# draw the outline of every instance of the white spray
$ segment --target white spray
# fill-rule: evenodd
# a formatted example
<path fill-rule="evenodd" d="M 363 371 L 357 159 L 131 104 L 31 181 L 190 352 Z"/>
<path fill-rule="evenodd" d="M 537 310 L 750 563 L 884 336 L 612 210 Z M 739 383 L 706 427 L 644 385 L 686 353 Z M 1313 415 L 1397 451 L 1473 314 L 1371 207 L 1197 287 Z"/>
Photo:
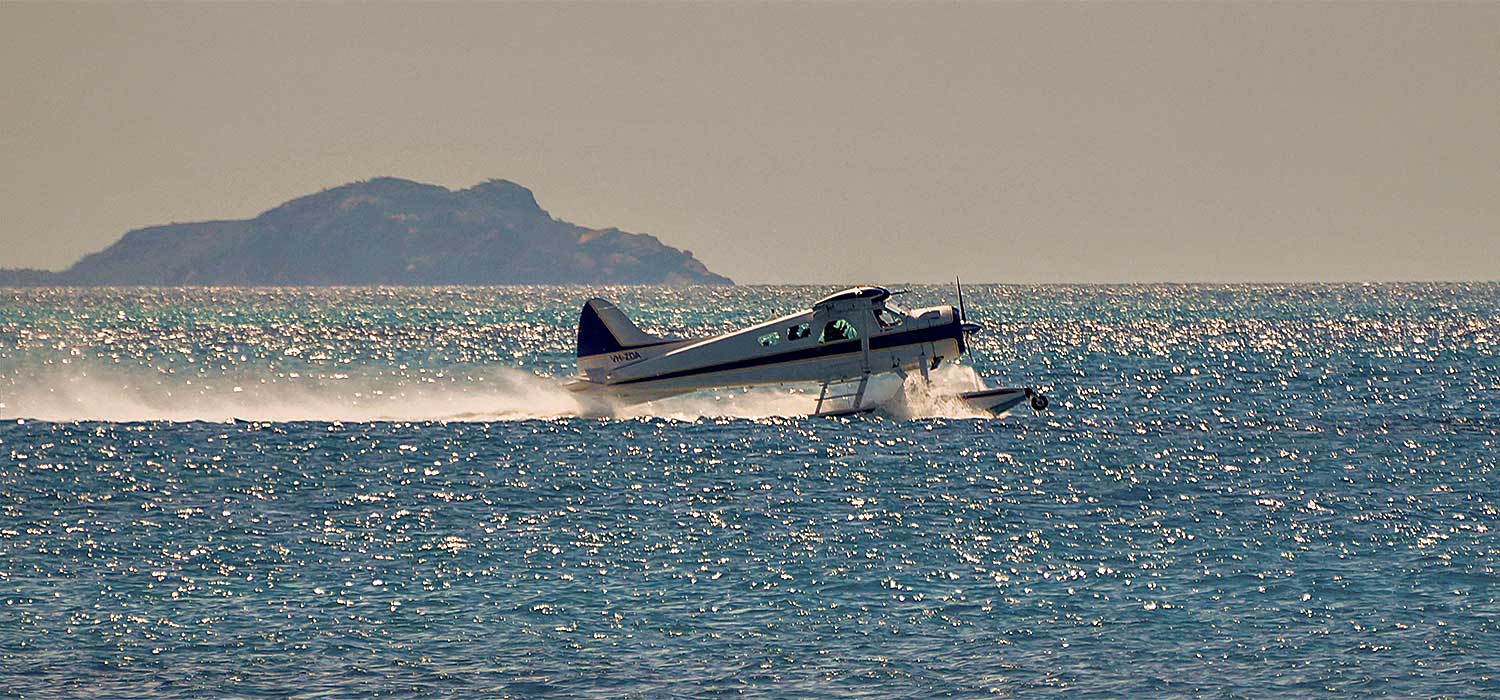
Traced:
<path fill-rule="evenodd" d="M 339 373 L 315 376 L 242 373 L 185 376 L 146 371 L 74 364 L 29 372 L 18 371 L 0 383 L 0 420 L 21 418 L 50 421 L 267 421 L 489 421 L 591 416 L 625 418 L 654 417 L 691 420 L 703 417 L 763 418 L 804 416 L 814 411 L 817 389 L 773 387 L 704 392 L 632 406 L 620 406 L 589 400 L 564 388 L 562 380 L 510 368 L 498 368 L 456 376 Z M 952 398 L 953 393 L 974 388 L 976 379 L 972 368 L 949 364 L 933 373 L 930 389 L 913 376 L 903 384 L 894 376 L 873 379 L 868 395 L 884 415 L 901 418 L 976 418 L 988 416 Z"/>

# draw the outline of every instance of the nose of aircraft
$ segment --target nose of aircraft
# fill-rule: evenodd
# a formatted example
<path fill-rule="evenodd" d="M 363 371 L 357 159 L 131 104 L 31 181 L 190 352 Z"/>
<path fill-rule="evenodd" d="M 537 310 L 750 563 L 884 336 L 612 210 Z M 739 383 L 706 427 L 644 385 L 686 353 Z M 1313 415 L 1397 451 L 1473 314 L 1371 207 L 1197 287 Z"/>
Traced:
<path fill-rule="evenodd" d="M 966 334 L 973 334 L 983 330 L 984 327 L 978 323 L 970 321 L 966 321 L 961 324 L 961 330 Z"/>

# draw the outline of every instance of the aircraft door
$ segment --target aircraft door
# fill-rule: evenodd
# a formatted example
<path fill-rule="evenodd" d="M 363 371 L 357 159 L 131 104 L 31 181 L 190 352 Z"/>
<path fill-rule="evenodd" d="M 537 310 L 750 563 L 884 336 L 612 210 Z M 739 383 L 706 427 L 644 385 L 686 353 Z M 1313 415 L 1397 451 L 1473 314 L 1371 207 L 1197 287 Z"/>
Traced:
<path fill-rule="evenodd" d="M 812 327 L 820 344 L 867 338 L 870 330 L 863 317 L 869 314 L 861 314 L 855 309 L 832 307 L 817 310 L 814 314 Z"/>
<path fill-rule="evenodd" d="M 859 370 L 864 373 L 868 373 L 870 369 L 870 337 L 877 327 L 869 303 L 855 303 L 831 304 L 815 310 L 812 327 L 820 344 L 854 341 L 859 341 Z"/>

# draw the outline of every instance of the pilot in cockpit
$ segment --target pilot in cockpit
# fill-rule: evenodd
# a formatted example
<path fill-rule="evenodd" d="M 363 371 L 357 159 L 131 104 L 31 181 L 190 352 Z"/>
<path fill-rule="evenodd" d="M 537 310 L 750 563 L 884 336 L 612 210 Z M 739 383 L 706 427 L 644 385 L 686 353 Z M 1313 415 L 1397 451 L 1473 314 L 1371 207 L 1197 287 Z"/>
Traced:
<path fill-rule="evenodd" d="M 825 328 L 821 335 L 820 342 L 828 342 L 852 339 L 856 338 L 857 334 L 853 325 L 848 321 L 844 319 L 837 319 L 826 324 Z"/>

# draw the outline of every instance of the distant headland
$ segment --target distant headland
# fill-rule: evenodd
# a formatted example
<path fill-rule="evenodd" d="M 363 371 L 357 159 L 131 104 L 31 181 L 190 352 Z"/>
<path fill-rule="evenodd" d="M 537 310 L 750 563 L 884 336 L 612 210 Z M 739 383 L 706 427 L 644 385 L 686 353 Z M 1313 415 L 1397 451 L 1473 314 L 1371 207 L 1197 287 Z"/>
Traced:
<path fill-rule="evenodd" d="M 530 189 L 506 180 L 491 180 L 461 191 L 387 176 L 348 184 L 289 201 L 250 219 L 167 224 L 130 231 L 106 249 L 86 256 L 64 272 L 0 268 L 0 286 L 207 285 L 271 285 L 626 284 L 733 284 L 729 278 L 713 273 L 690 252 L 667 246 L 651 235 L 628 233 L 614 228 L 590 229 L 557 219 L 540 207 Z"/>

